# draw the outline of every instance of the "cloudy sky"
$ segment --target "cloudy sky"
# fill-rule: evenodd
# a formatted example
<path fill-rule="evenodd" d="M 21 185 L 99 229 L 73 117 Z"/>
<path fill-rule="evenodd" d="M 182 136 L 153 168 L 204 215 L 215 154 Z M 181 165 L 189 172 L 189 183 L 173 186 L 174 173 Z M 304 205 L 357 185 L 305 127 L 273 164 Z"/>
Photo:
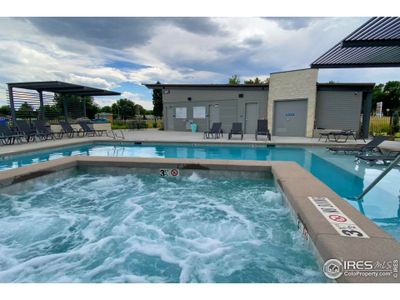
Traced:
<path fill-rule="evenodd" d="M 59 80 L 119 91 L 125 96 L 151 110 L 151 92 L 141 84 L 159 81 L 166 83 L 225 83 L 232 74 L 239 74 L 242 79 L 257 77 L 265 78 L 271 72 L 309 67 L 310 63 L 359 26 L 369 18 L 294 18 L 0 18 L 0 90 L 5 88 L 5 82 L 52 80 Z M 384 82 L 400 78 L 398 70 L 389 69 L 354 69 L 320 70 L 319 77 L 320 82 L 332 80 L 339 82 Z M 102 97 L 95 100 L 101 106 L 109 104 L 116 99 Z M 4 94 L 0 93 L 0 105 L 5 102 Z"/>

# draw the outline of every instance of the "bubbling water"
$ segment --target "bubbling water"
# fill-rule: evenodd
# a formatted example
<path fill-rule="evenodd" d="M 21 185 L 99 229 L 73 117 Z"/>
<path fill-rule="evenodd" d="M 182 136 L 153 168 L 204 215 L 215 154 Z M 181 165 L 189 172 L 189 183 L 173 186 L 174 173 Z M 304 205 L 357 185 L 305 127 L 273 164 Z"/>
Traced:
<path fill-rule="evenodd" d="M 96 172 L 78 172 L 65 179 L 49 178 L 28 185 L 29 189 L 0 190 L 0 282 L 320 282 L 325 281 L 312 254 L 296 229 L 289 212 L 271 180 L 261 179 L 229 179 L 207 178 L 197 172 L 176 178 L 162 178 L 152 174 L 130 174 L 112 175 Z"/>

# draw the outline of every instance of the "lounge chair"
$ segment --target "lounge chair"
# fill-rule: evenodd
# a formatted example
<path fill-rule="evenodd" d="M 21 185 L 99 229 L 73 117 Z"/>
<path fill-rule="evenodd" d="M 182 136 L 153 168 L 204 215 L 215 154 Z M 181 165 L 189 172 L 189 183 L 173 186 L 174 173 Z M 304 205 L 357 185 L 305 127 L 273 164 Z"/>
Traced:
<path fill-rule="evenodd" d="M 36 141 L 36 137 L 40 137 L 40 139 L 44 138 L 43 134 L 37 133 L 35 129 L 33 129 L 29 123 L 25 120 L 16 120 L 15 123 L 19 133 L 22 134 L 28 143 L 31 141 Z"/>
<path fill-rule="evenodd" d="M 0 137 L 1 143 L 6 145 L 10 145 L 15 143 L 15 141 L 22 142 L 22 137 L 23 139 L 24 135 L 17 133 L 13 132 L 9 127 L 7 123 L 1 122 L 0 125 Z"/>
<path fill-rule="evenodd" d="M 387 139 L 386 137 L 382 136 L 376 136 L 368 143 L 364 145 L 338 146 L 327 147 L 327 149 L 334 152 L 338 152 L 343 151 L 345 154 L 349 152 L 355 152 L 364 153 L 376 149 L 381 143 Z"/>
<path fill-rule="evenodd" d="M 37 120 L 34 124 L 36 128 L 36 131 L 39 136 L 39 138 L 50 139 L 54 140 L 55 139 L 60 139 L 63 137 L 63 133 L 61 132 L 57 133 L 57 134 L 52 131 L 46 126 L 45 122 L 41 120 Z"/>
<path fill-rule="evenodd" d="M 268 140 L 271 141 L 271 135 L 268 129 L 268 120 L 258 120 L 257 123 L 257 128 L 255 134 L 255 140 L 258 140 L 258 135 L 263 135 L 267 136 Z"/>
<path fill-rule="evenodd" d="M 106 134 L 107 130 L 98 130 L 94 129 L 93 124 L 91 124 L 87 122 L 83 121 L 79 121 L 78 123 L 81 127 L 85 135 L 91 134 L 94 136 L 102 136 L 105 132 Z"/>
<path fill-rule="evenodd" d="M 373 155 L 358 155 L 356 156 L 357 160 L 361 160 L 366 161 L 369 163 L 376 163 L 377 161 L 381 161 L 385 164 L 386 164 L 393 161 L 394 160 L 400 155 L 400 151 L 396 152 L 393 153 L 395 154 L 391 154 Z"/>
<path fill-rule="evenodd" d="M 242 123 L 238 122 L 236 123 L 232 123 L 232 128 L 228 135 L 228 139 L 230 140 L 231 139 L 233 134 L 237 134 L 241 135 L 241 140 L 243 140 L 243 136 Z"/>
<path fill-rule="evenodd" d="M 69 138 L 73 138 L 75 135 L 76 134 L 79 138 L 79 134 L 82 133 L 82 137 L 84 134 L 82 130 L 77 130 L 72 127 L 71 124 L 66 121 L 59 121 L 59 123 L 62 128 L 61 132 L 62 134 L 66 134 Z"/>
<path fill-rule="evenodd" d="M 218 123 L 213 123 L 212 126 L 211 130 L 207 131 L 204 132 L 204 138 L 208 138 L 207 139 L 211 137 L 217 139 L 221 137 L 219 136 L 223 136 L 222 129 L 222 123 L 220 122 L 216 122 Z"/>
<path fill-rule="evenodd" d="M 326 137 L 325 142 L 330 141 L 336 142 L 339 143 L 343 143 L 347 142 L 348 138 L 351 137 L 356 141 L 357 141 L 357 136 L 356 138 L 357 132 L 354 130 L 349 129 L 345 130 L 335 130 L 320 132 L 318 142 L 321 138 L 325 136 Z M 340 140 L 341 137 L 344 137 L 344 140 Z M 333 139 L 330 139 L 332 135 Z M 364 138 L 362 138 L 365 142 L 366 142 Z"/>

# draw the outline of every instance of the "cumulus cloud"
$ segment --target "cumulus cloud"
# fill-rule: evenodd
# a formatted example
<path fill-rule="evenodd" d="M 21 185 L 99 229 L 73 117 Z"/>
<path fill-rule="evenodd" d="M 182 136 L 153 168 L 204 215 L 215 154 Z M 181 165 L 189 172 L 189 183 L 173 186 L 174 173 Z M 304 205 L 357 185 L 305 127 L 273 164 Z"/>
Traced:
<path fill-rule="evenodd" d="M 133 101 L 142 101 L 146 107 L 151 108 L 150 93 L 141 83 L 146 82 L 181 83 L 190 82 L 223 83 L 233 74 L 238 74 L 243 78 L 261 77 L 265 78 L 270 72 L 308 67 L 310 63 L 356 28 L 365 22 L 368 18 L 0 18 L 0 82 L 55 80 L 65 81 L 124 92 L 130 92 Z M 391 71 L 340 70 L 321 71 L 320 81 L 374 81 L 378 82 L 394 79 L 395 73 Z M 99 103 L 109 103 L 113 98 L 99 99 Z"/>

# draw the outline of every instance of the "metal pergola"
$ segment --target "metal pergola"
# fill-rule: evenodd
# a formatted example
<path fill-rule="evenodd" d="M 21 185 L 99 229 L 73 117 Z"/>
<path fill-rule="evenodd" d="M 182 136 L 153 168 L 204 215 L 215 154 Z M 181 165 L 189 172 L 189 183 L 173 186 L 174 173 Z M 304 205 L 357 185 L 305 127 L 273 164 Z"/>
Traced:
<path fill-rule="evenodd" d="M 44 120 L 44 97 L 43 92 L 48 92 L 61 95 L 71 95 L 83 97 L 86 96 L 115 96 L 120 95 L 120 93 L 112 91 L 90 87 L 86 86 L 63 82 L 57 81 L 44 81 L 40 82 L 28 82 L 8 83 L 8 95 L 11 112 L 11 115 L 14 122 L 16 120 L 15 97 L 14 88 L 37 91 L 38 95 L 39 108 L 39 114 L 38 118 Z M 66 120 L 67 118 L 67 101 L 63 101 L 64 110 L 64 114 Z M 86 103 L 87 102 L 83 101 L 83 113 L 86 117 Z"/>
<path fill-rule="evenodd" d="M 345 38 L 324 54 L 314 61 L 311 65 L 312 68 L 359 68 L 382 67 L 400 67 L 400 17 L 373 17 L 368 21 Z"/>
<path fill-rule="evenodd" d="M 400 17 L 374 17 L 356 30 L 311 64 L 311 68 L 357 68 L 380 67 L 400 67 Z M 360 203 L 365 195 L 391 170 L 400 163 L 400 154 L 391 163 L 373 182 L 369 184 L 359 196 L 354 199 Z M 371 95 L 368 95 L 368 99 L 365 106 L 363 105 L 363 114 L 369 118 L 371 109 Z M 398 218 L 391 218 L 387 219 L 379 219 L 380 222 L 388 221 L 390 224 L 394 221 L 398 221 Z"/>

